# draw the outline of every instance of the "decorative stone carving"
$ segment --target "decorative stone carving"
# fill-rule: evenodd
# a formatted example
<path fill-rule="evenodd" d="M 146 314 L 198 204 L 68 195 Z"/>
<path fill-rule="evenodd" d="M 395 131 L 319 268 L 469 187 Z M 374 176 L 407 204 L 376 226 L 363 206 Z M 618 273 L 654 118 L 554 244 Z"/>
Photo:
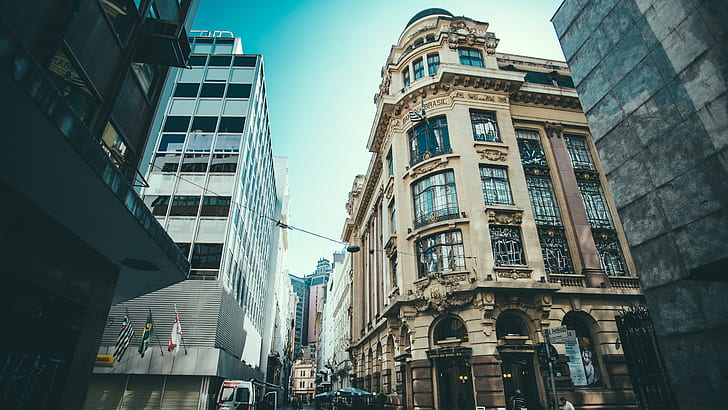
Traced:
<path fill-rule="evenodd" d="M 508 278 L 516 280 L 517 279 L 531 279 L 531 269 L 515 268 L 494 268 L 494 270 L 497 274 L 499 278 L 504 278 L 508 279 Z"/>
<path fill-rule="evenodd" d="M 508 97 L 500 95 L 485 94 L 477 93 L 468 93 L 467 98 L 478 101 L 491 102 L 503 103 L 508 104 Z"/>
<path fill-rule="evenodd" d="M 454 20 L 444 31 L 448 32 L 448 44 L 451 49 L 455 49 L 460 46 L 466 45 L 472 47 L 482 47 L 486 50 L 487 54 L 491 55 L 495 53 L 495 49 L 499 42 L 494 33 L 487 32 L 484 30 L 479 30 L 473 27 L 469 27 L 465 20 Z"/>
<path fill-rule="evenodd" d="M 494 321 L 493 316 L 495 305 L 495 295 L 491 292 L 485 292 L 478 295 L 472 304 L 483 312 L 483 319 L 481 323 L 483 331 L 486 336 L 490 336 L 494 328 Z"/>
<path fill-rule="evenodd" d="M 486 209 L 486 213 L 488 217 L 488 224 L 505 225 L 519 225 L 522 223 L 523 211 L 517 210 Z"/>
<path fill-rule="evenodd" d="M 559 123 L 555 123 L 549 122 L 548 121 L 544 123 L 545 130 L 547 135 L 547 137 L 552 138 L 557 137 L 555 138 L 560 138 L 561 136 L 561 131 L 563 131 L 563 125 Z"/>
<path fill-rule="evenodd" d="M 390 181 L 387 186 L 386 190 L 385 195 L 387 199 L 391 199 L 391 198 L 393 194 L 393 185 L 394 185 L 393 181 L 390 180 Z"/>
<path fill-rule="evenodd" d="M 433 310 L 440 312 L 446 311 L 456 307 L 464 306 L 473 300 L 473 294 L 456 294 L 455 289 L 459 287 L 459 282 L 452 275 L 447 277 L 439 273 L 429 274 L 426 280 L 421 282 L 416 285 L 416 295 L 419 300 L 415 305 L 416 311 L 423 312 Z"/>
<path fill-rule="evenodd" d="M 447 159 L 440 161 L 422 165 L 415 168 L 411 170 L 411 175 L 414 177 L 421 175 L 434 170 L 444 168 L 448 163 Z"/>
<path fill-rule="evenodd" d="M 499 149 L 491 148 L 487 148 L 483 149 L 477 150 L 475 151 L 480 154 L 482 159 L 486 159 L 492 161 L 506 161 L 507 157 L 507 151 Z"/>

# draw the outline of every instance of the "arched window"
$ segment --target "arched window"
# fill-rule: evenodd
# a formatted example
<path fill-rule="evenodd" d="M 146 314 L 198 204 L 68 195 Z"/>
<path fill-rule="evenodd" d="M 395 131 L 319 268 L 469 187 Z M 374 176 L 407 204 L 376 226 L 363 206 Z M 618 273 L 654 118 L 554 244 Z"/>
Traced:
<path fill-rule="evenodd" d="M 457 318 L 451 317 L 442 320 L 437 326 L 434 333 L 434 343 L 436 344 L 444 342 L 461 341 L 467 341 L 468 339 L 467 329 L 462 321 Z"/>
<path fill-rule="evenodd" d="M 580 318 L 573 314 L 568 314 L 563 321 L 563 325 L 576 333 L 577 345 L 567 345 L 567 354 L 570 360 L 570 376 L 575 386 L 590 386 L 600 384 L 601 380 L 596 348 L 596 342 L 593 338 L 589 329 L 585 322 Z"/>
<path fill-rule="evenodd" d="M 496 334 L 498 339 L 502 339 L 508 336 L 529 336 L 529 332 L 527 327 L 521 318 L 519 318 L 516 314 L 510 313 L 503 313 L 497 318 L 496 325 Z"/>

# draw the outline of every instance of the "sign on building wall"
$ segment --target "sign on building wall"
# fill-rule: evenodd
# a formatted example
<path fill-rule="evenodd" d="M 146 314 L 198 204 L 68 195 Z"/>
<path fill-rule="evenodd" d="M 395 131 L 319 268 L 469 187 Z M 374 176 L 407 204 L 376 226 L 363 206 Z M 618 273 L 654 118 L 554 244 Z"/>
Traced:
<path fill-rule="evenodd" d="M 581 352 L 578 343 L 566 343 L 565 346 L 566 355 L 569 359 L 568 365 L 571 379 L 575 387 L 576 386 L 587 386 L 587 380 L 583 364 Z"/>

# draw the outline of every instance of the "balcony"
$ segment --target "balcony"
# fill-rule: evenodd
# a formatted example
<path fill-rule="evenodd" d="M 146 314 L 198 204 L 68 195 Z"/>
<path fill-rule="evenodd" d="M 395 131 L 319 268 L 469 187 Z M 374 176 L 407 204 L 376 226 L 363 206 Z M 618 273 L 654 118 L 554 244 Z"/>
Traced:
<path fill-rule="evenodd" d="M 415 153 L 413 152 L 411 157 L 410 166 L 413 166 L 421 162 L 429 159 L 436 156 L 453 153 L 451 147 L 449 145 L 440 147 L 441 146 L 432 147 L 424 151 Z"/>
<path fill-rule="evenodd" d="M 136 57 L 136 62 L 155 64 L 185 68 L 187 63 L 191 50 L 186 31 L 179 22 L 156 19 L 149 18 L 144 24 L 144 35 L 139 41 L 139 46 Z"/>
<path fill-rule="evenodd" d="M 414 228 L 418 229 L 424 226 L 441 221 L 456 219 L 460 218 L 461 216 L 457 208 L 452 209 L 448 209 L 436 210 L 430 213 L 415 216 L 414 224 Z"/>

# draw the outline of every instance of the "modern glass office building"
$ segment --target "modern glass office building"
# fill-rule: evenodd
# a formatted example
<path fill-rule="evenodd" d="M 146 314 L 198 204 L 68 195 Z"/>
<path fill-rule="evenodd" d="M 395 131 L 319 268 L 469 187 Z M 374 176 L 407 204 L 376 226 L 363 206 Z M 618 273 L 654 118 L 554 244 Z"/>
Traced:
<path fill-rule="evenodd" d="M 241 40 L 228 32 L 192 32 L 190 38 L 192 52 L 187 69 L 179 70 L 167 86 L 168 102 L 160 106 L 153 143 L 148 147 L 150 163 L 146 178 L 148 185 L 142 192 L 144 201 L 181 250 L 190 259 L 191 271 L 187 281 L 112 307 L 108 318 L 116 324 L 128 310 L 134 328 L 142 330 L 151 309 L 162 348 L 151 348 L 143 358 L 136 352 L 137 340 L 132 340 L 130 351 L 112 367 L 97 367 L 98 378 L 86 404 L 89 409 L 111 399 L 125 408 L 136 408 L 140 392 L 150 390 L 163 397 L 170 386 L 186 393 L 187 401 L 210 404 L 223 379 L 264 379 L 269 351 L 272 321 L 263 320 L 272 313 L 275 275 L 280 274 L 280 235 L 277 223 L 281 218 L 281 200 L 288 192 L 276 192 L 276 175 L 286 172 L 285 161 L 273 164 L 262 55 L 244 55 Z M 176 305 L 186 344 L 186 351 L 172 355 L 165 352 L 175 315 Z M 119 330 L 117 324 L 107 327 L 99 354 L 112 354 Z"/>

